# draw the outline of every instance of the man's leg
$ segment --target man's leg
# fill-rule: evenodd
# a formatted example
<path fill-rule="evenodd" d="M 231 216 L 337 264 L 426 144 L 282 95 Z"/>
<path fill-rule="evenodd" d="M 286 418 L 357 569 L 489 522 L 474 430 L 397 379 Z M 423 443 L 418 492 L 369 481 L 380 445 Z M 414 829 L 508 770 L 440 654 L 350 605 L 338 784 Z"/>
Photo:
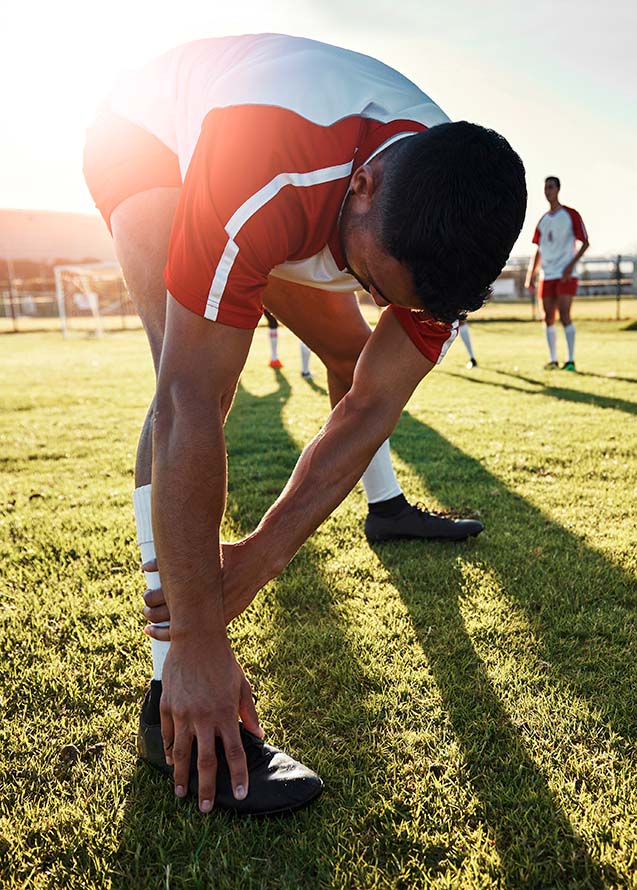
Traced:
<path fill-rule="evenodd" d="M 139 193 L 128 198 L 116 207 L 110 218 L 115 250 L 130 294 L 142 321 L 149 343 L 156 375 L 159 367 L 165 327 L 166 293 L 163 272 L 166 262 L 169 236 L 181 189 L 162 187 Z M 135 488 L 133 499 L 142 565 L 155 560 L 151 513 L 152 427 L 154 404 L 153 400 L 146 416 L 138 444 L 135 472 Z M 169 643 L 151 639 L 153 679 L 160 680 Z M 148 589 L 156 589 L 161 585 L 158 572 L 145 573 Z"/>
<path fill-rule="evenodd" d="M 354 294 L 340 294 L 302 287 L 271 279 L 263 300 L 283 323 L 293 331 L 326 365 L 331 406 L 335 406 L 351 387 L 354 370 L 360 354 L 371 333 L 371 329 L 363 317 Z M 482 524 L 474 520 L 455 521 L 428 513 L 408 504 L 397 480 L 392 465 L 388 439 L 377 451 L 361 479 L 368 502 L 369 512 L 364 526 L 368 540 L 373 541 L 404 537 L 421 538 L 462 539 L 479 533 L 483 528 Z"/>
<path fill-rule="evenodd" d="M 278 356 L 278 321 L 275 316 L 266 309 L 265 313 L 268 325 L 269 340 L 270 348 L 270 360 L 269 365 L 271 368 L 278 369 L 282 368 L 282 364 Z"/>
<path fill-rule="evenodd" d="M 560 319 L 564 332 L 567 344 L 567 360 L 563 368 L 567 370 L 575 370 L 575 359 L 574 355 L 575 347 L 575 327 L 571 317 L 571 308 L 573 297 L 571 294 L 560 294 L 558 297 L 558 307 Z"/>
<path fill-rule="evenodd" d="M 465 322 L 461 322 L 459 328 L 459 333 L 468 354 L 469 360 L 466 365 L 467 369 L 470 369 L 477 366 L 477 362 L 473 350 L 468 324 Z"/>
<path fill-rule="evenodd" d="M 303 341 L 299 341 L 300 346 L 301 368 L 301 376 L 305 379 L 312 379 L 313 376 L 310 370 L 310 366 L 311 351 L 307 345 Z"/>
<path fill-rule="evenodd" d="M 552 283 L 547 282 L 543 282 L 543 290 L 541 295 L 544 312 L 545 329 L 546 337 L 549 353 L 549 361 L 545 366 L 546 369 L 554 369 L 558 367 L 556 342 L 555 321 L 557 306 L 557 295 L 550 291 L 547 285 Z"/>

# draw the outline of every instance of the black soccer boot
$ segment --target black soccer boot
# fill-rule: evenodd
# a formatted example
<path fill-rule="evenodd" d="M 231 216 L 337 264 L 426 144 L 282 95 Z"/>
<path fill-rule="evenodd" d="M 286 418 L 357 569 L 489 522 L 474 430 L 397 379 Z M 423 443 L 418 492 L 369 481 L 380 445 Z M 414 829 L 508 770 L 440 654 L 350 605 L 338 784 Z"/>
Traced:
<path fill-rule="evenodd" d="M 221 740 L 216 740 L 217 769 L 215 807 L 245 815 L 271 815 L 285 813 L 302 807 L 314 800 L 322 791 L 323 783 L 317 774 L 281 751 L 267 744 L 244 728 L 240 722 L 240 734 L 246 757 L 249 776 L 248 796 L 243 800 L 236 800 L 233 796 L 228 765 Z M 160 681 L 152 680 L 141 709 L 138 736 L 138 748 L 141 758 L 158 771 L 172 778 L 174 768 L 166 763 L 161 732 L 159 708 L 162 686 Z M 197 796 L 198 788 L 196 739 L 192 749 L 188 791 Z"/>
<path fill-rule="evenodd" d="M 373 505 L 365 520 L 364 530 L 369 544 L 396 539 L 424 539 L 444 541 L 462 541 L 472 536 L 476 536 L 484 530 L 484 525 L 476 519 L 456 519 L 437 513 L 433 513 L 405 501 L 405 506 L 395 515 L 384 515 L 373 511 Z"/>

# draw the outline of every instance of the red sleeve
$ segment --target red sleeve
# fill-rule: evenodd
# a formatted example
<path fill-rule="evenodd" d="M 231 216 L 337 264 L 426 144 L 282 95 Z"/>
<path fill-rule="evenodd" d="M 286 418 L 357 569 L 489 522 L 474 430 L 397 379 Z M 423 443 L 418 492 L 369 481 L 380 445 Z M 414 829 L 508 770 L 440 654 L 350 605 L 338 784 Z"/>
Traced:
<path fill-rule="evenodd" d="M 457 335 L 459 326 L 457 321 L 451 324 L 437 322 L 420 312 L 392 305 L 387 310 L 393 313 L 411 340 L 425 357 L 435 364 L 440 363 Z"/>
<path fill-rule="evenodd" d="M 539 226 L 539 222 L 536 227 L 535 232 L 533 236 L 532 243 L 533 243 L 539 246 L 540 242 L 541 235 Z"/>
<path fill-rule="evenodd" d="M 345 118 L 328 127 L 319 126 L 288 110 L 266 106 L 235 106 L 213 110 L 207 115 L 187 173 L 171 233 L 165 279 L 169 292 L 180 302 L 200 315 L 235 327 L 255 328 L 262 312 L 261 297 L 269 272 L 278 264 L 312 256 L 324 247 L 335 225 L 349 180 L 361 123 L 358 117 Z"/>
<path fill-rule="evenodd" d="M 575 239 L 583 242 L 588 240 L 587 232 L 580 214 L 572 208 L 567 207 L 566 209 L 570 216 L 572 224 Z"/>

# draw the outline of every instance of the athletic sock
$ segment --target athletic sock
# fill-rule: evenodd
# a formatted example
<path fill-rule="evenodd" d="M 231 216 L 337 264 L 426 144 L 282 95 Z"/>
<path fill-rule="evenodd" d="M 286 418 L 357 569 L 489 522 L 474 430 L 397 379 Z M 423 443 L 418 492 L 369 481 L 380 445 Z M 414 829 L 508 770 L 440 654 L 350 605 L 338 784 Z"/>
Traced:
<path fill-rule="evenodd" d="M 549 350 L 550 362 L 557 362 L 556 336 L 555 327 L 554 325 L 545 325 L 546 337 Z"/>
<path fill-rule="evenodd" d="M 151 484 L 137 488 L 133 493 L 133 502 L 136 522 L 137 536 L 141 554 L 142 565 L 156 558 L 152 527 Z M 153 680 L 161 680 L 164 662 L 171 643 L 157 640 L 151 638 L 151 651 L 153 667 Z M 159 572 L 144 572 L 145 578 L 148 588 L 152 590 L 161 587 Z M 168 627 L 170 622 L 162 622 L 157 626 Z"/>
<path fill-rule="evenodd" d="M 369 512 L 375 515 L 385 518 L 390 518 L 399 514 L 404 508 L 408 506 L 408 502 L 402 493 L 395 497 L 375 503 L 368 503 Z"/>
<path fill-rule="evenodd" d="M 310 372 L 309 365 L 311 355 L 311 351 L 307 345 L 303 341 L 299 341 L 300 343 L 300 349 L 302 370 L 302 374 L 306 375 Z"/>
<path fill-rule="evenodd" d="M 402 491 L 395 476 L 391 460 L 389 440 L 387 439 L 378 449 L 362 476 L 362 481 L 369 504 L 388 500 L 402 494 Z"/>
<path fill-rule="evenodd" d="M 469 329 L 467 324 L 461 324 L 459 328 L 459 332 L 470 359 L 476 359 L 473 352 Z"/>
<path fill-rule="evenodd" d="M 575 326 L 573 322 L 568 325 L 564 326 L 564 333 L 566 338 L 568 353 L 568 362 L 574 362 L 575 333 Z"/>
<path fill-rule="evenodd" d="M 269 329 L 270 346 L 271 360 L 274 361 L 278 360 L 278 331 L 275 329 Z"/>

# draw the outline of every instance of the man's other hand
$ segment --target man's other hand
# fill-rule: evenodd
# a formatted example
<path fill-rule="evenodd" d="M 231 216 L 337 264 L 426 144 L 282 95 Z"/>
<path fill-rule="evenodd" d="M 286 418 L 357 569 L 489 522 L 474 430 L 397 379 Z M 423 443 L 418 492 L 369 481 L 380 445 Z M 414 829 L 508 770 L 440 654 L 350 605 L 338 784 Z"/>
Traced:
<path fill-rule="evenodd" d="M 269 577 L 259 578 L 258 573 L 263 567 L 256 550 L 249 540 L 235 543 L 222 543 L 222 579 L 224 620 L 227 625 L 247 608 L 263 585 L 269 581 Z M 142 611 L 145 617 L 150 622 L 143 631 L 152 638 L 163 641 L 170 641 L 170 628 L 155 626 L 170 621 L 170 613 L 161 587 L 153 590 L 147 589 L 143 595 L 145 605 Z M 145 573 L 158 572 L 156 559 L 142 565 L 142 569 Z"/>

